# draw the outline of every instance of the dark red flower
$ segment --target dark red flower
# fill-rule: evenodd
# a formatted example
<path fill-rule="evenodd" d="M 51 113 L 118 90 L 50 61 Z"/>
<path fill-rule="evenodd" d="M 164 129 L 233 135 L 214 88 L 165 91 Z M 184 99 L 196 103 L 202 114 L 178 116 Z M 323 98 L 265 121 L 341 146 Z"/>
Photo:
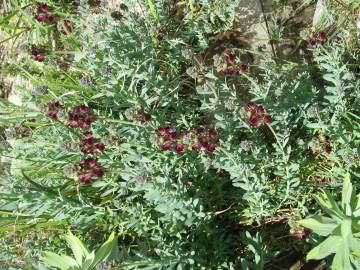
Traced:
<path fill-rule="evenodd" d="M 200 144 L 196 144 L 192 146 L 192 150 L 196 152 L 199 152 L 201 149 L 201 145 Z"/>
<path fill-rule="evenodd" d="M 265 109 L 262 105 L 258 105 L 256 109 L 256 112 L 258 116 L 263 116 L 265 113 Z"/>
<path fill-rule="evenodd" d="M 322 32 L 321 31 L 318 35 L 319 40 L 322 42 L 323 42 L 327 41 L 327 37 L 326 33 Z"/>
<path fill-rule="evenodd" d="M 89 174 L 84 174 L 86 175 L 81 175 L 80 177 L 80 181 L 84 184 L 91 184 L 92 182 L 92 176 Z"/>
<path fill-rule="evenodd" d="M 239 72 L 242 73 L 246 73 L 248 70 L 248 66 L 244 64 L 241 64 L 239 67 Z"/>
<path fill-rule="evenodd" d="M 146 113 L 143 113 L 140 118 L 140 121 L 143 122 L 149 122 L 151 119 L 151 115 Z"/>
<path fill-rule="evenodd" d="M 48 108 L 51 110 L 60 110 L 61 108 L 61 104 L 57 101 L 55 102 L 53 102 L 48 104 Z"/>
<path fill-rule="evenodd" d="M 84 139 L 80 141 L 80 144 L 83 145 L 91 145 L 95 143 L 95 139 L 91 137 Z"/>
<path fill-rule="evenodd" d="M 82 161 L 86 169 L 87 168 L 92 168 L 96 166 L 97 164 L 97 162 L 98 160 L 94 158 L 89 157 L 87 158 L 86 158 Z"/>
<path fill-rule="evenodd" d="M 312 230 L 308 228 L 304 228 L 303 232 L 303 236 L 305 237 L 309 236 L 312 232 Z"/>
<path fill-rule="evenodd" d="M 84 119 L 81 119 L 77 122 L 79 123 L 79 127 L 82 129 L 86 129 L 90 128 L 92 121 L 93 120 L 89 117 L 85 117 Z"/>
<path fill-rule="evenodd" d="M 247 105 L 247 109 L 252 110 L 256 110 L 257 108 L 257 107 L 256 103 L 252 102 L 249 102 Z"/>
<path fill-rule="evenodd" d="M 175 151 L 180 154 L 185 153 L 186 149 L 184 144 L 179 144 L 175 146 Z"/>
<path fill-rule="evenodd" d="M 238 69 L 237 67 L 228 67 L 225 71 L 226 74 L 229 75 L 233 75 L 237 73 Z"/>
<path fill-rule="evenodd" d="M 56 20 L 55 16 L 51 13 L 47 13 L 46 16 L 46 21 L 52 24 L 56 24 L 57 23 Z"/>
<path fill-rule="evenodd" d="M 163 152 L 164 151 L 172 150 L 172 145 L 168 143 L 161 145 L 160 148 Z"/>
<path fill-rule="evenodd" d="M 312 38 L 310 40 L 309 38 L 308 44 L 311 46 L 315 46 L 317 43 L 316 39 Z"/>
<path fill-rule="evenodd" d="M 199 140 L 199 144 L 204 148 L 206 149 L 208 147 L 209 143 L 206 139 L 203 138 Z"/>
<path fill-rule="evenodd" d="M 74 121 L 71 121 L 67 123 L 67 126 L 71 128 L 78 128 L 79 126 L 78 122 Z"/>
<path fill-rule="evenodd" d="M 332 151 L 332 147 L 329 145 L 325 145 L 323 149 L 327 154 L 330 154 Z"/>
<path fill-rule="evenodd" d="M 40 62 L 44 62 L 45 58 L 46 57 L 42 54 L 36 54 L 38 55 L 34 56 L 34 60 Z"/>
<path fill-rule="evenodd" d="M 206 147 L 206 151 L 211 152 L 211 153 L 215 151 L 217 146 L 216 144 L 210 144 Z"/>
<path fill-rule="evenodd" d="M 96 168 L 92 170 L 91 175 L 95 177 L 100 178 L 104 175 L 104 169 L 102 168 Z"/>
<path fill-rule="evenodd" d="M 101 152 L 105 150 L 105 144 L 101 143 L 97 143 L 99 144 L 96 144 L 96 148 L 100 151 L 101 151 Z"/>
<path fill-rule="evenodd" d="M 59 119 L 57 117 L 58 111 L 50 111 L 46 113 L 46 117 L 48 117 L 54 120 L 55 120 Z"/>
<path fill-rule="evenodd" d="M 47 4 L 43 3 L 38 3 L 37 9 L 38 13 L 45 13 L 50 10 L 49 9 L 49 8 Z"/>
<path fill-rule="evenodd" d="M 93 132 L 89 131 L 85 132 L 82 134 L 87 138 L 92 138 L 93 136 Z"/>
<path fill-rule="evenodd" d="M 232 65 L 234 65 L 235 64 L 236 56 L 234 53 L 230 53 L 226 55 L 226 58 L 227 64 Z"/>
<path fill-rule="evenodd" d="M 214 130 L 209 130 L 208 133 L 209 138 L 213 140 L 216 140 L 219 136 L 219 135 L 218 131 Z"/>
<path fill-rule="evenodd" d="M 40 15 L 36 15 L 35 18 L 38 22 L 45 22 L 47 19 L 45 14 L 38 14 Z"/>
<path fill-rule="evenodd" d="M 172 132 L 168 134 L 167 137 L 170 141 L 175 141 L 177 138 L 177 133 L 176 132 Z"/>
<path fill-rule="evenodd" d="M 198 127 L 200 128 L 196 128 L 198 129 L 196 130 L 198 135 L 202 136 L 205 135 L 205 128 L 201 127 Z"/>
<path fill-rule="evenodd" d="M 258 116 L 253 114 L 249 119 L 248 122 L 250 125 L 256 128 L 259 128 L 260 127 L 259 120 Z"/>
<path fill-rule="evenodd" d="M 295 240 L 300 241 L 303 239 L 303 233 L 300 231 L 296 232 L 291 235 L 293 236 Z"/>
<path fill-rule="evenodd" d="M 63 35 L 67 35 L 68 34 L 66 30 L 62 29 L 60 29 L 59 32 Z"/>
<path fill-rule="evenodd" d="M 270 115 L 265 115 L 263 120 L 264 122 L 264 124 L 269 125 L 272 123 L 272 119 Z"/>
<path fill-rule="evenodd" d="M 164 128 L 158 128 L 156 131 L 157 134 L 162 137 L 166 135 L 167 134 L 167 130 Z"/>
<path fill-rule="evenodd" d="M 74 107 L 74 111 L 79 113 L 83 113 L 85 114 L 90 112 L 90 107 L 89 107 L 85 105 L 79 105 Z"/>

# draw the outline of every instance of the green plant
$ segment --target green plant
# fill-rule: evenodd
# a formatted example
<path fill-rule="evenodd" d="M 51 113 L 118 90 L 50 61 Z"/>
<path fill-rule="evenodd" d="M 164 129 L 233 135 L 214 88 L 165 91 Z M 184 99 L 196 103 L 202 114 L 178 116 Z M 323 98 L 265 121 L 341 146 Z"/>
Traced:
<path fill-rule="evenodd" d="M 94 250 L 90 252 L 80 239 L 75 236 L 70 232 L 65 236 L 65 239 L 72 251 L 75 258 L 70 257 L 66 255 L 59 255 L 55 253 L 47 251 L 42 252 L 42 261 L 48 265 L 54 267 L 59 268 L 62 270 L 93 270 L 99 264 L 107 260 L 111 255 L 117 248 L 117 238 L 113 232 L 108 239 L 104 244 L 100 246 L 98 250 Z"/>
<path fill-rule="evenodd" d="M 312 230 L 315 234 L 327 238 L 319 244 L 307 254 L 307 259 L 322 259 L 334 254 L 331 267 L 335 270 L 352 269 L 358 269 L 360 265 L 360 194 L 356 194 L 354 189 L 350 181 L 350 174 L 345 174 L 343 181 L 342 196 L 341 203 L 337 203 L 329 191 L 323 191 L 322 194 L 316 196 L 317 202 L 328 216 L 318 215 L 311 216 L 298 222 L 301 225 Z"/>

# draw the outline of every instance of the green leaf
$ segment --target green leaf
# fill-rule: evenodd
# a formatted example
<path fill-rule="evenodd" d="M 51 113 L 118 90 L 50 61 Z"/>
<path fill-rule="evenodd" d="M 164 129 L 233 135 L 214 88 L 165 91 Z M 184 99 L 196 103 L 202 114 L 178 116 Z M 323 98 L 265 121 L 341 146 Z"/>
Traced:
<path fill-rule="evenodd" d="M 113 232 L 108 239 L 95 253 L 95 257 L 92 264 L 91 265 L 92 267 L 96 266 L 99 262 L 102 262 L 106 260 L 111 254 L 114 248 L 117 247 L 117 237 L 115 237 L 115 233 Z"/>
<path fill-rule="evenodd" d="M 327 191 L 323 191 L 321 195 L 315 196 L 315 198 L 320 205 L 324 210 L 326 212 L 332 217 L 340 221 L 344 216 L 342 212 L 336 203 L 332 195 Z"/>
<path fill-rule="evenodd" d="M 307 259 L 309 260 L 313 259 L 317 260 L 322 259 L 328 256 L 333 253 L 336 253 L 337 249 L 338 249 L 342 246 L 343 242 L 343 240 L 341 236 L 330 236 L 317 246 L 310 251 L 307 255 Z"/>
<path fill-rule="evenodd" d="M 83 257 L 86 257 L 89 253 L 87 249 L 83 243 L 80 239 L 76 237 L 69 231 L 68 235 L 65 236 L 65 239 L 72 250 L 76 260 L 79 265 L 81 265 Z"/>
<path fill-rule="evenodd" d="M 90 254 L 88 254 L 84 261 L 82 265 L 82 270 L 85 270 L 92 269 L 93 264 L 94 266 L 95 253 L 93 250 Z"/>
<path fill-rule="evenodd" d="M 338 224 L 335 220 L 329 218 L 317 215 L 315 215 L 308 218 L 298 221 L 299 224 L 314 231 L 317 234 L 323 236 L 327 236 L 332 233 L 337 226 L 339 226 L 339 222 Z"/>
<path fill-rule="evenodd" d="M 41 260 L 47 264 L 51 266 L 59 268 L 63 270 L 69 269 L 69 268 L 78 266 L 75 260 L 72 258 L 65 255 L 60 256 L 52 252 L 48 252 L 44 251 L 46 252 L 42 252 L 42 256 Z"/>
<path fill-rule="evenodd" d="M 346 174 L 345 178 L 344 176 L 344 179 L 342 191 L 342 207 L 344 210 L 347 209 L 347 205 L 350 205 L 351 201 L 352 200 L 354 195 L 353 192 L 352 184 L 351 183 L 349 174 Z"/>
<path fill-rule="evenodd" d="M 149 7 L 149 9 L 152 15 L 156 20 L 158 23 L 159 21 L 159 17 L 157 13 L 156 8 L 152 0 L 147 0 L 147 3 Z"/>
<path fill-rule="evenodd" d="M 335 253 L 336 253 L 333 260 L 331 268 L 333 270 L 355 270 L 352 266 L 350 260 L 350 256 L 349 251 L 347 248 L 341 247 L 337 249 Z"/>

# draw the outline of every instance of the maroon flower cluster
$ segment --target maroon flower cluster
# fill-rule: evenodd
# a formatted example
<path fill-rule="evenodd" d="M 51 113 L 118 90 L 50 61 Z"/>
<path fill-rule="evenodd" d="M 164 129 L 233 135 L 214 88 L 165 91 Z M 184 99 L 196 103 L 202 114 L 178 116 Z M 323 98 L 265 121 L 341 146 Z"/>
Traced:
<path fill-rule="evenodd" d="M 36 45 L 32 45 L 30 50 L 30 54 L 31 56 L 35 61 L 42 62 L 45 60 L 45 50 L 42 46 Z"/>
<path fill-rule="evenodd" d="M 83 133 L 84 138 L 80 140 L 80 151 L 85 155 L 91 155 L 90 157 L 86 156 L 81 162 L 78 167 L 79 167 L 77 174 L 81 183 L 86 184 L 92 183 L 93 179 L 96 178 L 98 179 L 102 177 L 105 171 L 105 168 L 99 164 L 98 159 L 94 157 L 105 150 L 105 144 L 100 141 L 100 139 L 94 138 L 92 131 L 89 130 Z M 72 108 L 68 114 L 68 121 L 66 125 L 71 128 L 90 129 L 92 124 L 95 119 L 90 107 L 83 105 L 79 105 Z M 48 110 L 46 116 L 54 120 L 58 120 L 58 114 L 62 107 L 59 102 L 53 102 L 48 104 Z"/>
<path fill-rule="evenodd" d="M 322 32 L 320 32 L 314 37 L 310 38 L 308 42 L 310 46 L 314 46 L 319 43 L 323 43 L 327 41 L 327 37 L 326 33 Z"/>
<path fill-rule="evenodd" d="M 38 3 L 37 10 L 37 14 L 35 15 L 35 19 L 40 22 L 48 23 L 52 24 L 56 24 L 57 22 L 55 17 L 53 13 L 49 11 L 49 8 L 47 4 L 43 3 Z"/>
<path fill-rule="evenodd" d="M 305 228 L 301 231 L 297 231 L 293 233 L 292 232 L 292 236 L 293 236 L 295 240 L 300 241 L 304 239 L 309 236 L 312 232 L 312 230 L 307 228 Z"/>
<path fill-rule="evenodd" d="M 149 122 L 151 119 L 151 115 L 145 112 L 143 108 L 142 108 L 140 109 L 139 109 L 137 113 L 137 117 L 138 121 L 143 122 Z"/>
<path fill-rule="evenodd" d="M 68 113 L 68 121 L 67 126 L 71 128 L 77 128 L 86 129 L 90 128 L 92 123 L 95 119 L 94 115 L 93 115 L 91 110 L 89 106 L 83 105 L 73 107 L 71 112 Z"/>
<path fill-rule="evenodd" d="M 58 118 L 58 114 L 60 111 L 62 107 L 60 103 L 57 100 L 56 102 L 52 102 L 48 104 L 48 111 L 45 115 L 53 120 L 57 120 Z"/>
<path fill-rule="evenodd" d="M 243 108 L 243 113 L 247 120 L 248 124 L 252 126 L 252 127 L 259 128 L 261 125 L 261 119 L 265 125 L 270 125 L 272 121 L 272 119 L 270 115 L 266 114 L 266 110 L 265 109 L 262 105 L 258 105 L 253 102 L 249 102 L 245 108 Z"/>
<path fill-rule="evenodd" d="M 167 127 L 165 128 L 159 128 L 155 131 L 158 137 L 158 143 L 162 151 L 173 151 L 179 154 L 183 154 L 187 151 L 191 151 L 198 152 L 203 151 L 209 153 L 213 153 L 216 149 L 219 136 L 219 132 L 213 129 L 207 130 L 202 127 L 189 131 L 175 132 L 174 128 Z"/>
<path fill-rule="evenodd" d="M 228 53 L 226 56 L 226 62 L 228 66 L 223 72 L 224 74 L 231 75 L 235 75 L 237 72 L 244 73 L 248 71 L 248 66 L 245 64 L 235 65 L 236 59 L 236 55 L 233 53 Z"/>

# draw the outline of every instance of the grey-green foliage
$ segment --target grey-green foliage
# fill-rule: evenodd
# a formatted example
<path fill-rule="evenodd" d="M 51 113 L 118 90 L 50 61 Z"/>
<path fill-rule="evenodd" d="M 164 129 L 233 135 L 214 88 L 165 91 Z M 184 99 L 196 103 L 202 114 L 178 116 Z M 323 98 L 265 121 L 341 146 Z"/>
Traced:
<path fill-rule="evenodd" d="M 253 237 L 247 230 L 243 236 L 243 242 L 247 245 L 247 249 L 246 256 L 241 259 L 241 270 L 264 270 L 266 266 L 266 262 L 267 262 L 277 254 L 269 250 L 264 244 L 262 235 L 258 231 Z"/>
<path fill-rule="evenodd" d="M 340 270 L 347 269 L 352 270 L 359 269 L 360 265 L 360 194 L 357 194 L 350 180 L 350 174 L 344 175 L 341 202 L 338 203 L 330 192 L 324 191 L 319 195 L 316 196 L 316 200 L 323 210 L 328 215 L 314 215 L 300 221 L 298 223 L 303 226 L 312 230 L 314 233 L 326 238 L 321 242 L 306 255 L 308 260 L 314 259 L 318 260 L 330 256 L 334 255 L 331 267 L 334 270 Z"/>

